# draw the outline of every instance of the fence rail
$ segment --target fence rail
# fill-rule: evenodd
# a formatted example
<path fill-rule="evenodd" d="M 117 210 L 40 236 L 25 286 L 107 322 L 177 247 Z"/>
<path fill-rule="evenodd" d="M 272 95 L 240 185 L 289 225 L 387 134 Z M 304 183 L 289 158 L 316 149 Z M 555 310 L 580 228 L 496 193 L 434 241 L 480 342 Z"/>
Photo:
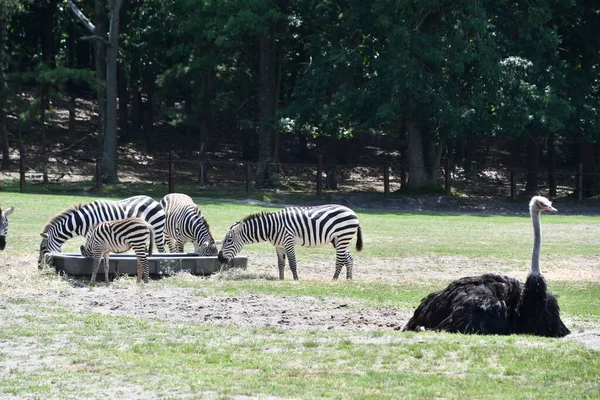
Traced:
<path fill-rule="evenodd" d="M 229 192 L 249 192 L 253 190 L 253 183 L 257 170 L 258 163 L 221 161 L 208 159 L 203 161 L 178 158 L 175 152 L 171 151 L 162 158 L 134 155 L 121 155 L 118 164 L 118 177 L 120 182 L 162 184 L 166 185 L 169 192 L 182 191 L 195 191 L 212 188 Z M 321 194 L 325 191 L 356 192 L 379 192 L 387 195 L 406 186 L 409 167 L 399 164 L 371 165 L 326 165 L 320 156 L 315 164 L 277 164 L 276 169 L 281 188 L 294 192 Z M 8 170 L 0 172 L 5 182 L 18 180 L 21 192 L 27 192 L 27 185 L 50 184 L 69 186 L 95 186 L 98 190 L 102 184 L 101 161 L 96 157 L 79 153 L 59 159 L 38 156 L 28 158 L 25 147 L 21 146 L 18 157 L 12 156 Z M 438 180 L 443 183 L 446 196 L 453 191 L 486 196 L 508 196 L 515 198 L 526 190 L 527 171 L 522 169 L 511 169 L 504 166 L 464 169 L 453 166 L 447 158 L 438 171 Z M 543 171 L 537 173 L 538 193 L 547 193 L 550 197 L 574 195 L 580 202 L 583 198 L 585 177 L 592 176 L 600 181 L 600 173 L 587 173 L 580 164 L 576 170 L 560 169 L 551 172 Z M 328 179 L 335 175 L 335 181 Z"/>

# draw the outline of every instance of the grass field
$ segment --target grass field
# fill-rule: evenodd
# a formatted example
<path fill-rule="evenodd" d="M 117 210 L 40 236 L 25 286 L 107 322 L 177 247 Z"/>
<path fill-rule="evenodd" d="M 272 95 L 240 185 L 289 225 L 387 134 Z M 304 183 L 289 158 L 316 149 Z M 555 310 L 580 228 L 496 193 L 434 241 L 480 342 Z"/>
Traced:
<path fill-rule="evenodd" d="M 0 254 L 0 390 L 0 398 L 206 398 L 213 399 L 284 398 L 385 399 L 408 398 L 600 398 L 600 276 L 598 243 L 600 216 L 543 215 L 542 269 L 553 292 L 558 293 L 563 319 L 573 334 L 562 340 L 525 336 L 470 336 L 441 333 L 408 333 L 399 331 L 423 296 L 461 276 L 494 272 L 525 278 L 531 255 L 531 223 L 527 215 L 500 216 L 357 210 L 363 232 L 364 250 L 355 256 L 354 281 L 332 281 L 335 254 L 330 246 L 317 249 L 298 249 L 300 282 L 293 282 L 288 268 L 285 281 L 278 281 L 275 252 L 271 244 L 248 245 L 242 252 L 250 257 L 248 270 L 219 273 L 206 279 L 183 274 L 141 285 L 129 277 L 90 290 L 85 280 L 59 276 L 48 270 L 38 271 L 36 265 L 41 230 L 48 219 L 75 203 L 92 201 L 94 197 L 20 194 L 0 192 L 0 201 L 4 206 L 15 205 L 5 252 Z M 251 212 L 278 209 L 244 202 L 197 199 L 217 239 L 222 239 L 231 224 Z M 62 251 L 76 251 L 82 239 L 70 240 Z"/>

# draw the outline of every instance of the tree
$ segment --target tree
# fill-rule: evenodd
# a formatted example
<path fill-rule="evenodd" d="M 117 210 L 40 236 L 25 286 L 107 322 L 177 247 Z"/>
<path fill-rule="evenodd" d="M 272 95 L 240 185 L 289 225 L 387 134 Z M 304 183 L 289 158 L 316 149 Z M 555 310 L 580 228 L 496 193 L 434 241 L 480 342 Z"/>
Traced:
<path fill-rule="evenodd" d="M 11 20 L 13 16 L 22 11 L 26 0 L 4 0 L 0 2 L 0 144 L 2 155 L 2 162 L 0 169 L 5 170 L 9 168 L 9 148 L 7 124 L 8 102 L 8 85 L 6 75 L 6 70 L 8 66 L 8 55 L 6 51 L 7 43 L 7 34 L 11 25 Z"/>
<path fill-rule="evenodd" d="M 117 99 L 117 60 L 119 48 L 119 33 L 120 11 L 124 0 L 107 0 L 106 5 L 100 0 L 96 0 L 96 12 L 102 11 L 102 8 L 106 7 L 109 15 L 109 23 L 108 32 L 100 31 L 79 9 L 72 0 L 67 0 L 73 12 L 92 34 L 98 49 L 102 48 L 103 44 L 107 44 L 106 55 L 106 76 L 105 97 L 99 93 L 99 110 L 106 110 L 105 121 L 101 135 L 101 168 L 104 181 L 108 183 L 117 182 Z M 103 107 L 104 97 L 106 101 L 106 108 Z M 103 52 L 99 49 L 98 55 Z M 101 120 L 103 115 L 101 111 Z"/>

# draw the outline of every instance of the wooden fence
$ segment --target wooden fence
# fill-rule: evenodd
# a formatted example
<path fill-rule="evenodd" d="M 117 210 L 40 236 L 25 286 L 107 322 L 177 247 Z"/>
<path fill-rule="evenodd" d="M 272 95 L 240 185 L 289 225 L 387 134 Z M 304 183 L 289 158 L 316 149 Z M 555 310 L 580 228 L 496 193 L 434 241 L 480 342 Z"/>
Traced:
<path fill-rule="evenodd" d="M 227 188 L 248 193 L 252 191 L 254 174 L 257 164 L 249 162 L 242 163 L 238 162 L 179 159 L 174 151 L 170 151 L 165 159 L 155 159 L 139 164 L 131 160 L 127 163 L 119 162 L 119 169 L 129 166 L 132 175 L 140 174 L 142 181 L 166 184 L 169 192 L 174 192 L 184 187 L 198 187 L 200 182 L 204 183 L 205 173 L 213 187 Z M 408 168 L 404 165 L 395 164 L 359 166 L 325 165 L 320 154 L 316 164 L 278 164 L 279 168 L 287 170 L 286 180 L 300 188 L 295 191 L 304 192 L 312 192 L 319 196 L 326 190 L 336 191 L 328 186 L 325 179 L 327 172 L 336 174 L 341 179 L 340 191 L 355 190 L 382 192 L 387 196 L 394 191 L 402 188 L 407 184 Z M 449 196 L 455 187 L 467 192 L 507 196 L 516 199 L 523 190 L 526 171 L 497 165 L 489 168 L 488 172 L 478 169 L 473 173 L 452 168 L 450 160 L 446 159 L 438 172 L 444 187 L 444 193 Z M 18 160 L 20 192 L 26 192 L 28 181 L 37 182 L 42 175 L 45 182 L 48 176 L 78 176 L 88 184 L 91 180 L 98 190 L 102 185 L 102 175 L 100 159 L 92 157 L 72 158 L 70 165 L 66 167 L 56 160 L 52 162 L 37 159 L 27 160 L 26 148 L 21 145 Z M 562 169 L 553 172 L 560 182 L 561 195 L 575 195 L 580 202 L 583 198 L 585 173 L 581 164 L 576 170 Z M 548 188 L 545 182 L 550 179 L 542 178 L 540 192 Z M 55 178 L 56 182 L 60 183 L 61 178 Z M 540 175 L 548 175 L 547 171 Z"/>

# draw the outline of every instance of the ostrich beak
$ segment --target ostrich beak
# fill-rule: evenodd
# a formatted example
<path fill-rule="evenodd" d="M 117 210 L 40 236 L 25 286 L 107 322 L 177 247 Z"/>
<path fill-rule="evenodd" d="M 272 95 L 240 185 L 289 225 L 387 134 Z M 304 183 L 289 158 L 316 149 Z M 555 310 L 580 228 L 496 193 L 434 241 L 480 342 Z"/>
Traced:
<path fill-rule="evenodd" d="M 545 208 L 545 211 L 555 212 L 559 211 L 557 209 L 551 206 L 549 206 Z"/>

